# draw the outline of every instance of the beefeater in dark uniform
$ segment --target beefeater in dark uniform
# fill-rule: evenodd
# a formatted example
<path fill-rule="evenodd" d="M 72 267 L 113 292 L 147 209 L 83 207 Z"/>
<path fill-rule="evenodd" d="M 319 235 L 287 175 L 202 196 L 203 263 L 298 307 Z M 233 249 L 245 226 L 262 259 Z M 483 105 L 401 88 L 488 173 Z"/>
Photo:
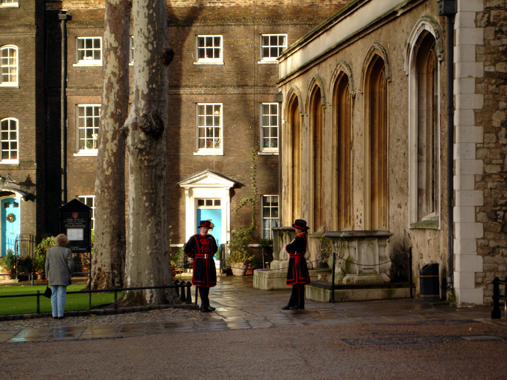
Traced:
<path fill-rule="evenodd" d="M 184 252 L 187 256 L 194 259 L 193 266 L 193 271 L 192 284 L 198 288 L 201 300 L 200 312 L 211 312 L 215 310 L 209 303 L 209 288 L 216 286 L 216 269 L 213 257 L 218 248 L 215 238 L 207 232 L 212 228 L 211 221 L 200 221 L 199 227 L 200 233 L 192 236 L 185 245 Z"/>
<path fill-rule="evenodd" d="M 286 284 L 292 286 L 292 293 L 288 304 L 281 309 L 285 310 L 304 310 L 305 285 L 311 284 L 309 273 L 307 267 L 306 260 L 304 256 L 307 249 L 307 236 L 306 232 L 309 228 L 305 220 L 297 219 L 293 225 L 297 236 L 291 243 L 286 246 L 286 250 L 289 254 L 289 266 L 287 276 Z"/>

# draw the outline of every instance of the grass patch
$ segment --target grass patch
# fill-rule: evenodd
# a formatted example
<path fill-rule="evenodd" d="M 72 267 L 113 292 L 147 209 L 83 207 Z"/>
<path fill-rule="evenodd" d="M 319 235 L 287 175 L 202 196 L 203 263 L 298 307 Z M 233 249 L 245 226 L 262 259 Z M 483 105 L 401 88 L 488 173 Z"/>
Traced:
<path fill-rule="evenodd" d="M 0 315 L 37 313 L 37 296 L 26 296 L 28 297 L 0 298 Z M 51 312 L 51 303 L 49 299 L 42 296 L 47 286 L 42 286 L 14 286 L 0 287 L 0 296 L 9 295 L 32 294 L 36 294 L 37 290 L 41 293 L 40 300 L 40 313 Z M 77 310 L 89 310 L 89 293 L 83 293 L 81 294 L 67 294 L 65 309 L 66 311 Z M 91 307 L 96 308 L 114 303 L 114 293 L 92 293 L 92 298 Z M 71 285 L 67 287 L 67 292 L 83 290 L 84 285 Z M 120 299 L 122 293 L 118 291 L 118 299 Z"/>

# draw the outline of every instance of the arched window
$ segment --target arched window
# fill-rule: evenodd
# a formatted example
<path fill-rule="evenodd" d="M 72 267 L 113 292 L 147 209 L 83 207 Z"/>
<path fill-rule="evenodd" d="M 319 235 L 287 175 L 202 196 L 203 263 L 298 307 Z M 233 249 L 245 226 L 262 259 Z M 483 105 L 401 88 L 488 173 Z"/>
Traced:
<path fill-rule="evenodd" d="M 290 144 L 291 152 L 291 175 L 290 184 L 292 196 L 292 219 L 301 218 L 301 175 L 300 177 L 301 169 L 301 133 L 299 103 L 298 98 L 294 96 L 289 106 L 289 111 L 288 115 L 289 127 L 291 135 L 291 146 Z"/>
<path fill-rule="evenodd" d="M 0 48 L 0 70 L 1 74 L 0 79 L 0 86 L 18 86 L 18 48 L 12 45 L 8 45 Z"/>
<path fill-rule="evenodd" d="M 310 109 L 310 125 L 312 132 L 312 151 L 313 173 L 313 218 L 314 230 L 317 230 L 323 226 L 323 167 L 322 163 L 323 141 L 323 111 L 321 101 L 322 97 L 320 88 L 317 87 L 313 93 L 311 98 Z"/>
<path fill-rule="evenodd" d="M 388 215 L 388 151 L 387 146 L 388 142 L 387 113 L 387 82 L 385 72 L 385 64 L 383 59 L 376 54 L 370 62 L 367 72 L 366 93 L 367 108 L 365 117 L 368 127 L 366 135 L 366 176 L 365 181 L 367 182 L 366 191 L 366 208 L 365 229 L 370 229 L 374 230 L 383 229 L 387 229 Z"/>
<path fill-rule="evenodd" d="M 439 67 L 439 62 L 443 61 L 442 41 L 435 36 L 442 36 L 437 22 L 427 18 L 419 21 L 409 38 L 406 61 L 406 70 L 409 80 L 409 223 L 412 228 L 439 228 L 440 222 L 440 158 Z"/>
<path fill-rule="evenodd" d="M 351 228 L 352 224 L 352 195 L 351 182 L 352 178 L 351 173 L 351 109 L 351 96 L 348 76 L 342 72 L 337 79 L 334 94 L 334 99 L 333 104 L 335 113 L 336 147 L 336 177 L 335 182 L 336 190 L 334 194 L 336 207 L 336 217 L 338 230 Z"/>
<path fill-rule="evenodd" d="M 13 118 L 7 118 L 0 121 L 0 132 L 1 154 L 1 163 L 9 163 L 18 162 L 18 121 Z"/>
<path fill-rule="evenodd" d="M 416 62 L 417 88 L 417 158 L 417 167 L 418 183 L 417 187 L 418 195 L 417 219 L 420 221 L 432 218 L 436 215 L 437 205 L 438 177 L 437 179 L 438 167 L 438 150 L 436 149 L 437 135 L 438 116 L 437 59 L 435 52 L 435 39 L 430 33 L 426 33 L 421 42 Z"/>

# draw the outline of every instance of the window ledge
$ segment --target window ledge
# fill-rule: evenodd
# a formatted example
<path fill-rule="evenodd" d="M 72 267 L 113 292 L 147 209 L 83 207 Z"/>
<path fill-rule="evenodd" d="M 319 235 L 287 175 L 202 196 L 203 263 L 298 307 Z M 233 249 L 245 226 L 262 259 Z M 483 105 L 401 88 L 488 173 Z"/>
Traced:
<path fill-rule="evenodd" d="M 73 64 L 73 67 L 102 67 L 102 62 L 88 62 L 85 61 L 81 62 L 76 63 L 78 64 Z"/>
<path fill-rule="evenodd" d="M 15 159 L 17 160 L 2 160 L 1 159 L 0 164 L 17 164 L 15 165 L 19 164 L 19 160 Z"/>
<path fill-rule="evenodd" d="M 220 155 L 224 155 L 223 151 L 200 151 L 192 153 L 194 154 L 192 155 L 196 156 L 207 156 L 216 155 L 214 156 Z"/>
<path fill-rule="evenodd" d="M 19 8 L 19 3 L 14 4 L 10 3 L 6 3 L 8 4 L 0 4 L 0 8 Z"/>
<path fill-rule="evenodd" d="M 424 220 L 426 221 L 422 221 L 415 223 L 410 224 L 410 228 L 413 229 L 438 229 L 440 228 L 438 220 Z"/>
<path fill-rule="evenodd" d="M 94 149 L 95 150 L 89 150 L 79 151 L 72 156 L 76 157 L 90 157 L 97 156 L 98 150 Z"/>
<path fill-rule="evenodd" d="M 222 61 L 197 61 L 199 62 L 194 62 L 194 65 L 224 65 L 224 62 Z"/>
<path fill-rule="evenodd" d="M 271 61 L 266 60 L 264 61 L 258 61 L 258 64 L 266 64 L 270 65 L 274 64 L 278 64 L 278 61 L 277 60 Z"/>
<path fill-rule="evenodd" d="M 0 87 L 9 88 L 19 88 L 19 86 L 17 82 L 15 83 L 0 83 Z"/>
<path fill-rule="evenodd" d="M 278 155 L 279 153 L 278 151 L 274 152 L 265 151 L 261 151 L 257 153 L 259 154 L 257 155 L 267 155 L 265 156 L 272 155 Z"/>

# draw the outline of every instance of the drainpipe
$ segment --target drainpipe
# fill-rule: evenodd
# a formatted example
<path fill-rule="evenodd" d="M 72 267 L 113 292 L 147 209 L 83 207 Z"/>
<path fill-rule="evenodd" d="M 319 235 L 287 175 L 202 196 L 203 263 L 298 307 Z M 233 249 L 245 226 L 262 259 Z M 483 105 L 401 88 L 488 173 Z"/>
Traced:
<path fill-rule="evenodd" d="M 62 40 L 61 43 L 61 190 L 62 192 L 61 197 L 62 205 L 67 203 L 67 149 L 66 106 L 67 62 L 67 34 L 66 23 L 71 17 L 70 13 L 62 10 L 58 16 L 61 23 Z"/>
<path fill-rule="evenodd" d="M 454 22 L 457 11 L 457 0 L 438 0 L 438 12 L 439 16 L 447 16 L 447 129 L 448 133 L 447 142 L 447 197 L 448 219 L 448 253 L 447 276 L 447 285 L 448 289 L 453 289 L 453 266 L 454 246 L 453 242 L 454 238 L 454 221 L 453 217 L 454 197 L 453 174 L 454 165 L 453 158 L 454 148 L 453 150 L 454 138 L 454 88 L 453 84 L 454 78 Z"/>

